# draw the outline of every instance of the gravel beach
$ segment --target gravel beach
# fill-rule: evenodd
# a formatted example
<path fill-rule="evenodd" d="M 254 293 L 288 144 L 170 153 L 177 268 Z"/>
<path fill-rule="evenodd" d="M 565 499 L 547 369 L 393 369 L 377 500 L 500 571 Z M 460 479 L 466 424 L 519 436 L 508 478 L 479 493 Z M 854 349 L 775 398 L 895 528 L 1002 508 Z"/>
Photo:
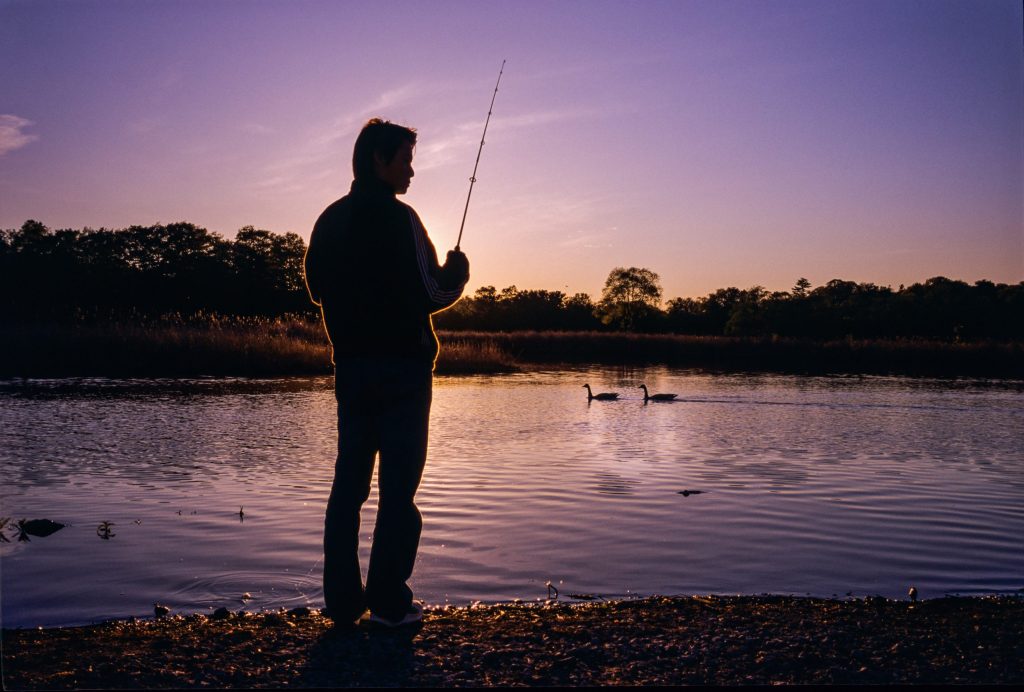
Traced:
<path fill-rule="evenodd" d="M 693 596 L 608 602 L 513 604 L 427 608 L 422 627 L 388 631 L 337 627 L 315 610 L 299 609 L 287 612 L 168 616 L 149 620 L 117 621 L 75 628 L 2 630 L 4 689 L 413 686 L 837 683 L 1024 683 L 1024 599 L 1016 597 L 950 597 L 913 603 L 879 598 L 836 600 L 774 596 L 746 597 Z"/>

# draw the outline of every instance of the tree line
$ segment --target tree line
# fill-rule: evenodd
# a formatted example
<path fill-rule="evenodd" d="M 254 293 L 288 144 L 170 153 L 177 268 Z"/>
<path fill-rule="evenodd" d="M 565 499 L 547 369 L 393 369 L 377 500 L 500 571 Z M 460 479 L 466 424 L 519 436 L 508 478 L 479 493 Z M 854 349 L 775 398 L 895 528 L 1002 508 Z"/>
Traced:
<path fill-rule="evenodd" d="M 302 238 L 295 233 L 279 234 L 245 225 L 233 241 L 188 222 L 131 227 L 124 229 L 50 229 L 38 221 L 28 220 L 19 229 L 0 231 L 0 313 L 6 319 L 62 319 L 86 317 L 117 318 L 129 316 L 153 317 L 173 312 L 187 313 L 208 312 L 250 316 L 276 316 L 288 313 L 314 313 L 305 291 L 302 264 L 306 246 Z"/>
<path fill-rule="evenodd" d="M 489 285 L 434 319 L 439 329 L 503 331 L 530 329 L 609 330 L 718 336 L 772 336 L 819 339 L 851 338 L 930 338 L 954 340 L 996 339 L 1017 340 L 1024 338 L 1024 284 L 997 284 L 983 279 L 972 284 L 939 276 L 899 289 L 836 279 L 814 289 L 804 277 L 798 280 L 790 291 L 770 292 L 760 286 L 744 289 L 732 287 L 720 289 L 700 298 L 672 298 L 662 307 L 659 286 L 631 300 L 621 298 L 622 275 L 646 272 L 656 280 L 658 276 L 648 270 L 632 267 L 613 269 L 600 300 L 594 304 L 586 293 L 569 296 L 557 291 L 518 290 L 514 285 L 498 291 Z"/>
<path fill-rule="evenodd" d="M 623 331 L 704 335 L 797 337 L 814 339 L 916 337 L 956 340 L 1024 338 L 1024 283 L 1004 284 L 983 280 L 972 283 L 940 277 L 898 288 L 835 279 L 817 287 L 801 277 L 789 291 L 768 292 L 764 287 L 724 288 L 698 298 L 673 298 L 664 303 L 659 276 L 648 268 L 618 267 L 611 271 L 598 301 L 583 293 L 485 286 L 434 318 L 438 328 L 470 331 Z M 31 219 L 19 229 L 0 230 L 0 319 L 11 320 L 154 317 L 173 312 L 269 316 L 317 314 L 305 292 L 302 270 L 305 242 L 296 233 L 280 234 L 245 226 L 232 241 L 188 222 L 117 229 L 51 229 Z"/>

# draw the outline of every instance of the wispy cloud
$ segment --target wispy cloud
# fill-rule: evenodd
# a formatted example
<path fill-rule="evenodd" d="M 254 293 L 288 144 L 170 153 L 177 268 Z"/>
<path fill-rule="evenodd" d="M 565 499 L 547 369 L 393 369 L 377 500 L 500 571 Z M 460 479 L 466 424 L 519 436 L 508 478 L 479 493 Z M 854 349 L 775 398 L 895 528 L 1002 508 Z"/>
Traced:
<path fill-rule="evenodd" d="M 305 134 L 292 150 L 292 155 L 273 161 L 264 167 L 262 177 L 252 183 L 254 189 L 262 193 L 271 190 L 290 194 L 314 182 L 338 175 L 347 164 L 348 152 L 344 152 L 339 159 L 338 141 L 351 139 L 368 117 L 420 97 L 428 88 L 423 85 L 411 83 L 382 92 L 364 107 L 356 108 L 317 126 Z"/>
<path fill-rule="evenodd" d="M 465 122 L 450 128 L 446 136 L 417 144 L 415 170 L 424 171 L 440 167 L 468 152 L 475 152 L 483 126 L 477 122 Z"/>
<path fill-rule="evenodd" d="M 381 93 L 375 103 L 367 109 L 368 111 L 382 110 L 394 107 L 413 100 L 422 94 L 425 90 L 423 85 L 415 83 L 409 83 Z"/>
<path fill-rule="evenodd" d="M 606 232 L 589 234 L 578 231 L 567 238 L 556 243 L 559 247 L 568 248 L 582 248 L 586 249 L 605 248 L 613 247 L 613 243 L 609 240 L 617 230 L 615 227 Z"/>
<path fill-rule="evenodd" d="M 339 142 L 349 143 L 367 119 L 427 97 L 434 98 L 459 87 L 453 84 L 439 83 L 408 83 L 382 92 L 362 107 L 351 109 L 331 120 L 322 122 L 302 137 L 291 150 L 289 156 L 267 163 L 260 179 L 253 182 L 253 187 L 258 190 L 290 191 L 330 176 L 341 175 L 348 164 L 349 150 L 339 151 Z M 417 145 L 415 169 L 421 172 L 441 167 L 452 161 L 475 154 L 483 130 L 483 121 L 475 118 L 444 127 L 442 136 L 423 141 Z M 616 107 L 578 108 L 540 111 L 508 116 L 493 115 L 487 134 L 524 130 L 563 121 L 594 117 L 607 117 Z"/>
<path fill-rule="evenodd" d="M 241 125 L 241 129 L 244 133 L 257 136 L 270 135 L 275 133 L 274 129 L 268 126 L 255 122 L 248 122 Z"/>
<path fill-rule="evenodd" d="M 15 115 L 7 114 L 0 114 L 0 156 L 25 146 L 39 139 L 38 135 L 27 133 L 23 131 L 34 123 L 33 122 Z"/>
<path fill-rule="evenodd" d="M 448 135 L 416 146 L 416 169 L 421 172 L 442 166 L 454 159 L 474 154 L 477 150 L 483 130 L 483 122 L 478 119 L 457 124 L 448 129 Z M 512 131 L 521 130 L 563 121 L 569 121 L 589 117 L 603 117 L 612 112 L 610 108 L 598 109 L 576 109 L 553 110 L 519 114 L 512 116 L 493 116 L 488 127 L 488 136 L 498 133 L 506 134 Z"/>
<path fill-rule="evenodd" d="M 560 110 L 552 110 L 521 114 L 513 116 L 499 117 L 495 116 L 492 121 L 497 128 L 514 130 L 528 128 L 563 121 L 580 119 L 590 117 L 604 117 L 621 111 L 623 109 L 613 106 L 598 108 L 580 108 Z"/>

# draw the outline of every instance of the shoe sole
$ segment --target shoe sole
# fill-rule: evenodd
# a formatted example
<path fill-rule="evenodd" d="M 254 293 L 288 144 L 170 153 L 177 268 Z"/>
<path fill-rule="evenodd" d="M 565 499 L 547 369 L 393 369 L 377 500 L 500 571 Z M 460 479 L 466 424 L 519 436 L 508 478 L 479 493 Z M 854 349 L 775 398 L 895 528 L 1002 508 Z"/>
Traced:
<path fill-rule="evenodd" d="M 394 622 L 373 614 L 366 614 L 360 619 L 358 624 L 374 628 L 393 629 L 418 625 L 421 625 L 423 621 L 423 612 L 422 607 L 418 607 L 416 612 L 408 614 L 400 621 Z"/>

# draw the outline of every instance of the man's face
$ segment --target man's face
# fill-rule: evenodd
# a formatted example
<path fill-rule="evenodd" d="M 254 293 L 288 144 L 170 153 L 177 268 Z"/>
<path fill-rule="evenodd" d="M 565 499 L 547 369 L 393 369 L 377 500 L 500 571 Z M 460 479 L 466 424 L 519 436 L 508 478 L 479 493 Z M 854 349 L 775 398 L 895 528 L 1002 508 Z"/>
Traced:
<path fill-rule="evenodd" d="M 390 162 L 385 163 L 379 155 L 375 154 L 375 172 L 378 177 L 394 189 L 397 194 L 403 194 L 407 191 L 414 173 L 412 165 L 413 155 L 413 146 L 405 141 L 399 148 Z"/>

